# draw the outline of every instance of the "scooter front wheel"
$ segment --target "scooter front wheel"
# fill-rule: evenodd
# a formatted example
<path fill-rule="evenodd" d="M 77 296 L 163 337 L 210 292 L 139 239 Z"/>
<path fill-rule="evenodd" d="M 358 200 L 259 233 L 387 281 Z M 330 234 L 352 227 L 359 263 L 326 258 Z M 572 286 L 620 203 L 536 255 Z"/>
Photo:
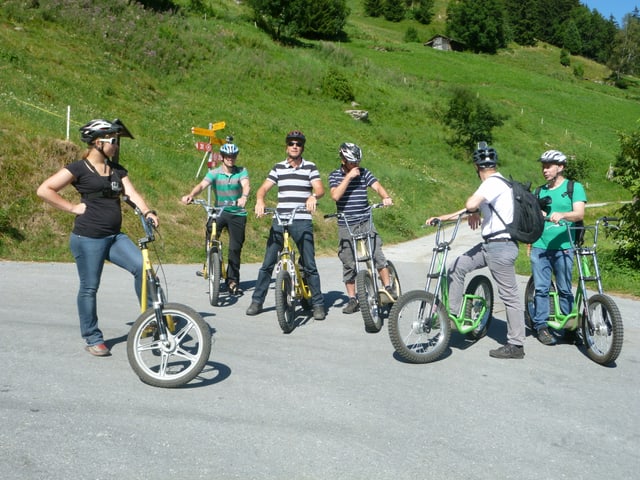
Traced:
<path fill-rule="evenodd" d="M 127 339 L 127 353 L 129 362 L 133 370 L 144 383 L 154 386 L 169 388 L 182 386 L 195 378 L 202 370 L 209 359 L 211 348 L 211 332 L 208 325 L 197 312 L 185 305 L 174 303 L 164 304 L 162 319 L 166 326 L 167 338 L 162 340 L 154 308 L 149 308 L 134 322 Z"/>

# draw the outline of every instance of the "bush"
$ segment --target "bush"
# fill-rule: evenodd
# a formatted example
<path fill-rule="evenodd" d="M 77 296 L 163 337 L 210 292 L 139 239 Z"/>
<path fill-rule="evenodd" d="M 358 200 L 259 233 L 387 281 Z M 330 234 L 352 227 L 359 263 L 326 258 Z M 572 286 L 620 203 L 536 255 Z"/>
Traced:
<path fill-rule="evenodd" d="M 630 192 L 634 201 L 621 207 L 619 211 L 622 222 L 619 230 L 616 235 L 618 242 L 618 253 L 629 262 L 633 268 L 640 268 L 640 210 L 637 205 L 640 197 L 640 129 L 630 134 L 619 134 L 621 149 L 614 166 L 614 180 Z"/>
<path fill-rule="evenodd" d="M 417 30 L 413 27 L 409 27 L 406 31 L 404 37 L 404 42 L 409 43 L 419 43 L 420 41 Z"/>
<path fill-rule="evenodd" d="M 364 0 L 363 4 L 365 15 L 373 17 L 378 17 L 382 15 L 383 11 L 383 0 Z"/>
<path fill-rule="evenodd" d="M 349 102 L 355 99 L 353 89 L 347 77 L 334 68 L 331 68 L 324 77 L 322 81 L 322 93 L 334 99 L 344 102 Z"/>
<path fill-rule="evenodd" d="M 385 0 L 383 7 L 383 14 L 385 19 L 389 21 L 395 22 L 399 22 L 405 18 L 406 10 L 404 0 Z"/>
<path fill-rule="evenodd" d="M 430 24 L 434 16 L 434 0 L 420 0 L 419 5 L 413 9 L 413 16 L 415 20 L 424 25 Z"/>
<path fill-rule="evenodd" d="M 299 37 L 323 39 L 334 39 L 340 37 L 350 11 L 346 4 L 346 0 L 296 0 L 285 2 L 278 0 L 249 0 L 248 4 L 253 10 L 256 21 L 261 28 L 277 39 L 288 37 L 295 38 Z"/>
<path fill-rule="evenodd" d="M 584 77 L 584 68 L 582 64 L 578 63 L 574 66 L 573 71 L 573 73 L 576 78 L 583 79 Z"/>
<path fill-rule="evenodd" d="M 493 142 L 492 129 L 503 124 L 506 117 L 494 113 L 488 104 L 482 101 L 468 89 L 462 88 L 455 88 L 449 104 L 449 108 L 444 117 L 444 123 L 455 132 L 449 142 L 453 146 L 457 146 L 473 152 L 478 142 L 485 141 L 489 143 Z"/>

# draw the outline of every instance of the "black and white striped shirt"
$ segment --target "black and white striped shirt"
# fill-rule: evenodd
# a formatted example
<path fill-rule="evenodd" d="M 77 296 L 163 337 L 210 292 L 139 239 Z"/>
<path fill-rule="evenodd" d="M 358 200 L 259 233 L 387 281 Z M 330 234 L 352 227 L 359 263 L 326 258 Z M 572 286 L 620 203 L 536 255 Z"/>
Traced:
<path fill-rule="evenodd" d="M 311 185 L 313 181 L 320 180 L 320 175 L 316 165 L 312 162 L 303 159 L 297 168 L 293 167 L 285 160 L 276 164 L 268 174 L 267 179 L 277 185 L 278 189 L 278 204 L 277 208 L 279 213 L 285 213 L 298 206 L 305 206 L 307 199 L 312 194 L 313 190 Z M 305 212 L 296 213 L 296 219 L 305 220 L 312 220 L 311 213 Z"/>
<path fill-rule="evenodd" d="M 337 211 L 346 215 L 349 219 L 349 223 L 359 223 L 369 219 L 368 213 L 370 209 L 367 192 L 367 188 L 373 186 L 378 180 L 367 168 L 359 167 L 361 172 L 359 176 L 351 180 L 344 194 L 336 203 Z M 338 187 L 346 177 L 344 171 L 340 168 L 332 172 L 329 176 L 329 182 L 330 188 Z M 342 218 L 338 218 L 338 225 L 345 225 L 345 220 Z"/>

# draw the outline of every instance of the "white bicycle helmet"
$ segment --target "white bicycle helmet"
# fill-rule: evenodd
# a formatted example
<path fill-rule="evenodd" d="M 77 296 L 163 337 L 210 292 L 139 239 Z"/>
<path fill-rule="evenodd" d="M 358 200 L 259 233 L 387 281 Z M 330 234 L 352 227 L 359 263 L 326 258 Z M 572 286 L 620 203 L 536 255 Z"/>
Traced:
<path fill-rule="evenodd" d="M 89 122 L 80 128 L 81 136 L 82 141 L 89 144 L 94 142 L 98 138 L 110 134 L 117 134 L 122 130 L 122 126 L 103 119 L 94 119 Z"/>
<path fill-rule="evenodd" d="M 118 119 L 113 120 L 112 122 L 102 119 L 94 119 L 78 129 L 81 134 L 81 140 L 86 143 L 91 144 L 98 138 L 111 134 L 117 134 L 118 137 L 125 137 L 133 139 L 134 138 L 122 121 Z"/>
<path fill-rule="evenodd" d="M 540 163 L 547 163 L 561 165 L 567 165 L 567 157 L 561 152 L 557 150 L 548 150 L 543 153 L 539 159 Z"/>
<path fill-rule="evenodd" d="M 360 148 L 356 144 L 352 143 L 343 143 L 340 145 L 339 152 L 340 156 L 346 161 L 350 163 L 359 163 L 362 158 L 362 152 Z"/>

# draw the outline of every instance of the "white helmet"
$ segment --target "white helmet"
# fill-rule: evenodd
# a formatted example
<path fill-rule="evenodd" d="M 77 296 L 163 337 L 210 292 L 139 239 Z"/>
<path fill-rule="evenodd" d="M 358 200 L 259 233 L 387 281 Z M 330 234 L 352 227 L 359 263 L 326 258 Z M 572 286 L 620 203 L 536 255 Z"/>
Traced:
<path fill-rule="evenodd" d="M 352 143 L 342 143 L 339 149 L 339 153 L 344 160 L 350 163 L 359 163 L 362 158 L 362 152 L 360 148 L 356 144 Z"/>
<path fill-rule="evenodd" d="M 561 165 L 567 165 L 567 157 L 561 152 L 557 150 L 548 150 L 543 153 L 539 159 L 540 162 Z"/>

